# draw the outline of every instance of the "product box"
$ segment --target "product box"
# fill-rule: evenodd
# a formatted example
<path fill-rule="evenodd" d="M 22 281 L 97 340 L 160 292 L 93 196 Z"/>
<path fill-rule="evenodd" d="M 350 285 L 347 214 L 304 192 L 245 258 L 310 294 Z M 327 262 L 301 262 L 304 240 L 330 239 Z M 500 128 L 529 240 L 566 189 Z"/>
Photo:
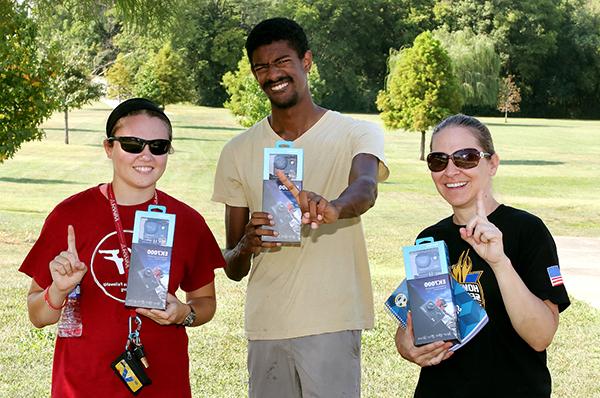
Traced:
<path fill-rule="evenodd" d="M 416 346 L 438 341 L 454 341 L 459 342 L 461 339 L 457 325 L 457 311 L 452 292 L 453 279 L 447 272 L 446 274 L 407 280 L 407 288 L 409 300 L 409 308 L 412 314 L 413 328 L 415 343 Z"/>
<path fill-rule="evenodd" d="M 440 340 L 450 341 L 454 340 L 461 341 L 457 326 L 457 313 L 452 293 L 452 286 L 453 280 L 448 272 L 449 262 L 447 245 L 442 241 L 435 241 L 430 237 L 417 240 L 415 245 L 403 247 L 403 252 L 406 274 L 409 308 L 412 314 L 415 345 L 421 345 Z"/>
<path fill-rule="evenodd" d="M 135 217 L 131 251 L 131 262 L 129 270 L 126 299 L 125 306 L 148 308 L 165 309 L 168 289 L 171 260 L 175 223 L 175 214 L 166 214 L 166 208 L 162 206 L 150 205 L 147 211 L 137 211 Z"/>
<path fill-rule="evenodd" d="M 263 192 L 262 209 L 273 216 L 274 226 L 265 226 L 264 229 L 275 229 L 279 235 L 275 237 L 271 236 L 262 236 L 262 241 L 269 241 L 291 243 L 300 243 L 301 237 L 301 210 L 295 197 L 279 179 L 276 174 L 276 170 L 281 170 L 298 189 L 302 191 L 303 169 L 303 150 L 299 148 L 293 148 L 293 143 L 288 141 L 277 141 L 274 148 L 264 148 L 263 175 Z"/>
<path fill-rule="evenodd" d="M 452 285 L 453 289 L 452 292 L 457 314 L 457 323 L 460 339 L 460 343 L 454 342 L 455 344 L 449 349 L 453 351 L 457 350 L 473 338 L 488 322 L 488 317 L 484 308 L 475 300 L 471 296 L 463 287 L 460 283 L 453 281 Z M 409 309 L 409 305 L 407 281 L 403 280 L 385 302 L 385 306 L 388 311 L 399 323 L 402 328 L 406 328 L 407 317 Z"/>

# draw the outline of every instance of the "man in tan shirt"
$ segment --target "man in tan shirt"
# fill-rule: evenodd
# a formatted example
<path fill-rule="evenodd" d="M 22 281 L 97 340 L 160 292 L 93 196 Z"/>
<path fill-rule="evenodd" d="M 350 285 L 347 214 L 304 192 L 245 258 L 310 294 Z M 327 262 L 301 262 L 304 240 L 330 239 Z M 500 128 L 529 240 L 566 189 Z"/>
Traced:
<path fill-rule="evenodd" d="M 226 275 L 237 282 L 249 274 L 246 303 L 245 326 L 248 340 L 249 397 L 360 397 L 360 356 L 361 330 L 373 327 L 374 317 L 370 275 L 365 242 L 360 216 L 375 204 L 378 182 L 386 179 L 389 173 L 384 157 L 383 131 L 373 123 L 356 120 L 319 106 L 313 102 L 308 85 L 308 76 L 312 63 L 312 56 L 305 33 L 299 25 L 285 18 L 274 18 L 259 23 L 248 36 L 246 48 L 254 76 L 270 100 L 273 113 L 225 144 L 219 160 L 212 199 L 226 204 Z M 263 227 L 274 225 L 273 216 L 262 210 L 262 174 L 263 148 L 275 147 L 275 142 L 284 139 L 304 150 L 304 172 L 303 189 L 297 196 L 303 215 L 301 245 L 290 246 L 275 242 L 262 242 L 261 235 L 276 236 L 272 230 Z"/>

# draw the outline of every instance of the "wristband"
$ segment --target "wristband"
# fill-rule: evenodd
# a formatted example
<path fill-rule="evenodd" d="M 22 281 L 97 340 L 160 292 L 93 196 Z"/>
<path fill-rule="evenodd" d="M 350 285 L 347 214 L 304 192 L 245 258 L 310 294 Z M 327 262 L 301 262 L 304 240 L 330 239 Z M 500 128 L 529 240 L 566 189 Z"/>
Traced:
<path fill-rule="evenodd" d="M 57 311 L 62 309 L 65 305 L 67 301 L 66 297 L 65 299 L 60 307 L 57 307 L 52 304 L 49 299 L 49 287 L 51 286 L 48 286 L 44 291 L 43 298 L 44 296 L 44 300 L 48 306 L 52 309 Z"/>

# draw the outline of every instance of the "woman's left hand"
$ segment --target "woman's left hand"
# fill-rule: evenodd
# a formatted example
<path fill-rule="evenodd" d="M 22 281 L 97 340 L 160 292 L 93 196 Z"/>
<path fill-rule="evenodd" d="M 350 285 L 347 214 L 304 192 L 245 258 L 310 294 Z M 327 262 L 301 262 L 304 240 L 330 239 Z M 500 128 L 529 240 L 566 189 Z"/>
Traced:
<path fill-rule="evenodd" d="M 161 325 L 181 324 L 189 311 L 189 307 L 187 304 L 183 303 L 175 296 L 168 292 L 167 299 L 167 305 L 165 310 L 138 308 L 137 307 L 136 312 L 149 318 Z"/>
<path fill-rule="evenodd" d="M 479 192 L 477 199 L 477 208 L 476 215 L 467 223 L 465 227 L 460 228 L 460 232 L 461 238 L 471 245 L 478 255 L 489 264 L 492 268 L 508 260 L 503 247 L 502 232 L 492 223 L 487 218 L 483 196 L 483 192 Z"/>

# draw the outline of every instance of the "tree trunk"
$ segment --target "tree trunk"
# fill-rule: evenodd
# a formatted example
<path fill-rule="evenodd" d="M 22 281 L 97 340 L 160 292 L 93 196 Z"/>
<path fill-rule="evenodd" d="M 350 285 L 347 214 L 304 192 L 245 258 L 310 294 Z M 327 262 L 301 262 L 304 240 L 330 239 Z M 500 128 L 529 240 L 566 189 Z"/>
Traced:
<path fill-rule="evenodd" d="M 424 154 L 425 148 L 425 137 L 426 133 L 425 131 L 421 131 L 421 135 L 420 154 L 420 160 L 425 160 Z"/>
<path fill-rule="evenodd" d="M 505 125 L 507 122 L 507 116 L 508 112 L 509 111 L 505 110 L 504 121 Z"/>
<path fill-rule="evenodd" d="M 68 108 L 65 108 L 64 110 L 65 128 L 65 144 L 69 144 L 69 135 L 68 116 Z"/>

